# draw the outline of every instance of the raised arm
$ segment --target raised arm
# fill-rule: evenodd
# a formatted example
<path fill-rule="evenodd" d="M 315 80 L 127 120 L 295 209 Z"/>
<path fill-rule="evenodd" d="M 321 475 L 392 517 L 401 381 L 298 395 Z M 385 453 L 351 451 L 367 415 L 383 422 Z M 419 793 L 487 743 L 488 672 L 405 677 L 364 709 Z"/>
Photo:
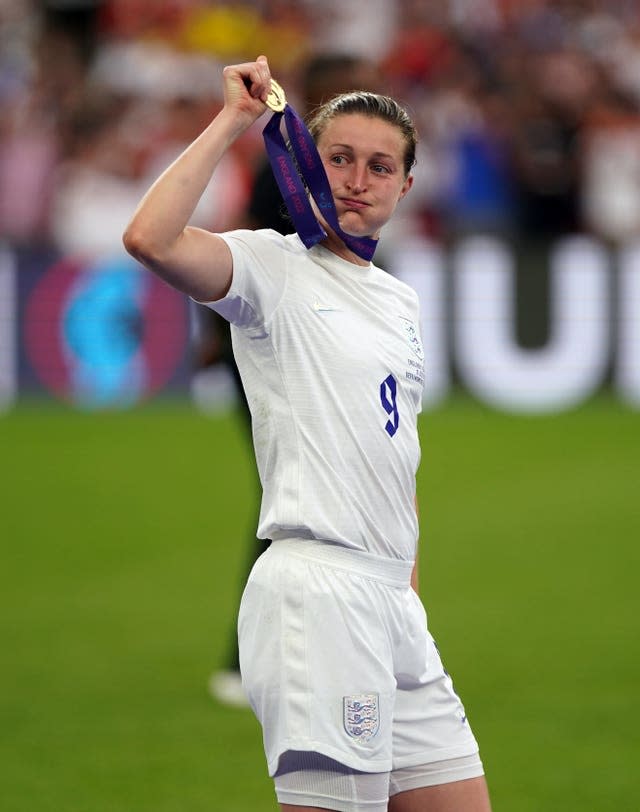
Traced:
<path fill-rule="evenodd" d="M 187 225 L 209 181 L 215 182 L 215 170 L 227 149 L 267 109 L 264 102 L 270 90 L 270 72 L 266 57 L 261 56 L 254 62 L 225 67 L 223 72 L 224 92 L 224 105 L 222 110 L 201 134 L 156 181 L 142 199 L 123 235 L 125 249 L 147 267 L 177 289 L 201 301 L 215 301 L 227 294 L 232 278 L 232 257 L 226 243 L 218 236 L 208 231 Z"/>

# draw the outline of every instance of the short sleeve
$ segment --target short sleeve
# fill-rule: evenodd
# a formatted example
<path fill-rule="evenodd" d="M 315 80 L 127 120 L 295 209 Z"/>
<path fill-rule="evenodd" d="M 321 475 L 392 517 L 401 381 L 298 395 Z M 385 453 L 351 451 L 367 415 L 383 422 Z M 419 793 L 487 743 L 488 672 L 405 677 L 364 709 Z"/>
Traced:
<path fill-rule="evenodd" d="M 288 266 L 286 244 L 282 235 L 270 230 L 239 230 L 219 234 L 229 247 L 232 255 L 233 269 L 231 286 L 226 296 L 214 302 L 204 303 L 234 325 L 242 329 L 261 331 L 268 325 L 282 297 L 285 285 Z"/>

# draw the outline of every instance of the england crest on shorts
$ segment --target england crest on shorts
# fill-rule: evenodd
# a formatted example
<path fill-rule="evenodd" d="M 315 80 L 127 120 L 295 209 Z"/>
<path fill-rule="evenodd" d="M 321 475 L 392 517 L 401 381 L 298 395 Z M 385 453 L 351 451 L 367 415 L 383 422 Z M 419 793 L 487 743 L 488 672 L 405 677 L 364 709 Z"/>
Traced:
<path fill-rule="evenodd" d="M 345 696 L 343 700 L 344 726 L 348 735 L 357 741 L 366 742 L 375 736 L 379 728 L 379 694 L 360 694 L 362 695 Z"/>

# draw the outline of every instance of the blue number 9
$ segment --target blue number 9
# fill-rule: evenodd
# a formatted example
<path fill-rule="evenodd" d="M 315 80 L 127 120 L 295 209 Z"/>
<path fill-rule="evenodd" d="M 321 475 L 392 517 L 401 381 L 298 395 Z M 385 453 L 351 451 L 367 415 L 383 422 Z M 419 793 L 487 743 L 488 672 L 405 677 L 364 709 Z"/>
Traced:
<path fill-rule="evenodd" d="M 397 383 L 395 378 L 390 374 L 383 381 L 380 385 L 380 399 L 383 409 L 392 418 L 385 423 L 385 430 L 392 438 L 398 430 L 399 422 L 399 414 L 397 404 Z"/>

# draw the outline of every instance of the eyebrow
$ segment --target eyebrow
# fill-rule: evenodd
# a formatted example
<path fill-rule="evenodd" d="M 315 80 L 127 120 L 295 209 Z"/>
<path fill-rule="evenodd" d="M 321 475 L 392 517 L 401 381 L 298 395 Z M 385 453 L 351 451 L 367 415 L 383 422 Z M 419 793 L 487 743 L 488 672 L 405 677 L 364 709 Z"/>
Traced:
<path fill-rule="evenodd" d="M 391 154 L 379 151 L 377 151 L 372 154 L 371 158 L 385 158 L 394 161 L 397 159 Z M 329 148 L 332 149 L 338 148 L 354 152 L 354 147 L 348 144 L 336 143 L 330 145 Z"/>

